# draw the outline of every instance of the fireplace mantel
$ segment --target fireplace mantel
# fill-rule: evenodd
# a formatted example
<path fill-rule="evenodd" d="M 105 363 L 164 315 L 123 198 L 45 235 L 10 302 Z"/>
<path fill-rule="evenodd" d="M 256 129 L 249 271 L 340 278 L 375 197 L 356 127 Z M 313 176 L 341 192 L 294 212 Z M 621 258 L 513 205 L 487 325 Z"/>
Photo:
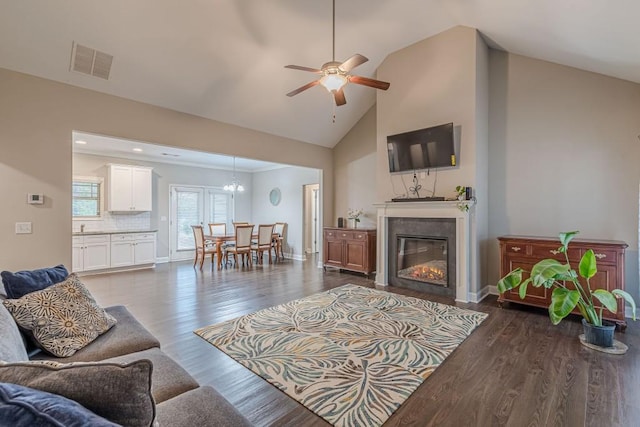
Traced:
<path fill-rule="evenodd" d="M 402 217 L 407 218 L 452 218 L 456 220 L 456 275 L 455 279 L 456 295 L 456 302 L 479 302 L 478 294 L 471 291 L 477 289 L 478 277 L 478 251 L 477 236 L 475 224 L 475 204 L 470 201 L 434 201 L 432 202 L 390 202 L 374 204 L 377 209 L 377 220 L 378 230 L 377 241 L 378 249 L 376 285 L 389 286 L 388 276 L 389 272 L 388 235 L 388 218 Z M 459 208 L 460 204 L 469 206 L 468 212 Z"/>

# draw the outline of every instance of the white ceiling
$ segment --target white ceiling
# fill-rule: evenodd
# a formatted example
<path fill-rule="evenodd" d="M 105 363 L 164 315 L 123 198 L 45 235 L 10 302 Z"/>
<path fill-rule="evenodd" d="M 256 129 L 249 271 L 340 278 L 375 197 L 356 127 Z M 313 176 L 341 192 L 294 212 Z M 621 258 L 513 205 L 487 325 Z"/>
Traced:
<path fill-rule="evenodd" d="M 0 67 L 5 68 L 311 143 L 330 147 L 336 144 L 375 102 L 375 90 L 351 84 L 345 89 L 347 104 L 336 109 L 336 123 L 332 123 L 333 105 L 330 95 L 318 86 L 291 98 L 285 97 L 286 93 L 314 79 L 314 74 L 282 68 L 288 63 L 318 68 L 331 59 L 331 0 L 126 0 L 95 1 L 91 0 L 0 0 Z M 374 77 L 376 68 L 390 53 L 456 25 L 478 28 L 494 45 L 508 51 L 601 73 L 640 83 L 640 56 L 637 46 L 640 39 L 640 2 L 633 0 L 601 1 L 565 0 L 336 0 L 336 59 L 341 61 L 358 52 L 371 60 L 355 70 L 355 74 Z M 69 71 L 72 41 L 112 54 L 114 59 L 109 81 Z"/>
<path fill-rule="evenodd" d="M 141 142 L 80 132 L 73 132 L 73 153 L 79 153 L 138 160 L 225 170 L 234 170 L 234 157 L 210 153 L 163 146 Z M 259 172 L 283 168 L 287 165 L 237 157 L 235 157 L 235 169 L 240 172 Z"/>

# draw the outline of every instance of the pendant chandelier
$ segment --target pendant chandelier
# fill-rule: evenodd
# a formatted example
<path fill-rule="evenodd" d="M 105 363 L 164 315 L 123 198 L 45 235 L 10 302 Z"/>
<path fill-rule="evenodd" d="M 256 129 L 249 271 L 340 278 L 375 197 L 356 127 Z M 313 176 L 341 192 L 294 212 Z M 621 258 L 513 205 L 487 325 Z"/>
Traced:
<path fill-rule="evenodd" d="M 226 191 L 233 192 L 243 192 L 244 188 L 242 184 L 240 184 L 236 178 L 235 157 L 234 155 L 233 160 L 233 169 L 232 182 L 229 184 L 224 185 L 223 189 Z"/>

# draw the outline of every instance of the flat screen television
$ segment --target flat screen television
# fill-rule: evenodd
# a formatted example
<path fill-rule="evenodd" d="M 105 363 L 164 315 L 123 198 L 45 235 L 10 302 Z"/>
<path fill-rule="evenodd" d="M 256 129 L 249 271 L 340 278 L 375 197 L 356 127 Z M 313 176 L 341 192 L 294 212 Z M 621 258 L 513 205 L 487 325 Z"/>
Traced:
<path fill-rule="evenodd" d="M 387 141 L 389 164 L 390 173 L 420 170 L 456 166 L 456 160 L 453 131 L 453 123 L 441 125 L 399 134 L 388 136 Z"/>

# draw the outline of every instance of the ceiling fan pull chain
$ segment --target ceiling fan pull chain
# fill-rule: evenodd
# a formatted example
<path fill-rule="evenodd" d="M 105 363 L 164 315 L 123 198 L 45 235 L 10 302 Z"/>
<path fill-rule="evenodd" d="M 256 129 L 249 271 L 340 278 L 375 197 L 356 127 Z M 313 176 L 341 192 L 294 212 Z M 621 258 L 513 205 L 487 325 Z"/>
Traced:
<path fill-rule="evenodd" d="M 336 124 L 336 104 L 333 102 L 332 101 L 333 108 L 332 123 Z"/>

